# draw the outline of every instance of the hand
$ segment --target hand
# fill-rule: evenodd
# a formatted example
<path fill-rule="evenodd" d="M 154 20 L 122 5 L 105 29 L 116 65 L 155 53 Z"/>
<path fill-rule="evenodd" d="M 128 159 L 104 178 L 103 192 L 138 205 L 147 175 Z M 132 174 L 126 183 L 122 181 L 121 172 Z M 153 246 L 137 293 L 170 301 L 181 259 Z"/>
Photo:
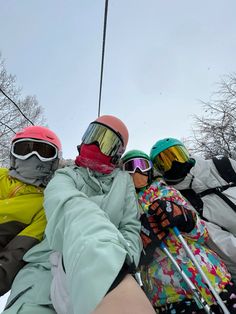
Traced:
<path fill-rule="evenodd" d="M 163 239 L 167 236 L 168 232 L 168 230 L 162 230 L 159 225 L 156 221 L 154 216 L 151 216 L 146 214 L 142 214 L 140 218 L 141 224 L 141 231 L 140 235 L 142 240 L 144 249 L 141 255 L 140 264 L 143 265 L 147 265 L 151 263 L 153 259 L 154 252 L 157 247 L 159 247 Z"/>
<path fill-rule="evenodd" d="M 140 219 L 141 223 L 141 238 L 143 243 L 143 247 L 146 249 L 147 247 L 151 245 L 155 247 L 160 246 L 160 244 L 164 238 L 165 238 L 168 233 L 168 231 L 163 229 L 157 221 L 156 222 L 155 216 L 145 214 L 142 214 Z"/>
<path fill-rule="evenodd" d="M 161 225 L 161 227 L 165 229 L 167 228 L 178 227 L 179 230 L 183 232 L 191 232 L 194 227 L 195 227 L 196 221 L 196 217 L 195 212 L 191 210 L 184 207 L 173 202 L 165 200 L 160 200 L 158 199 L 152 203 L 149 207 L 148 214 L 155 218 L 157 222 Z"/>

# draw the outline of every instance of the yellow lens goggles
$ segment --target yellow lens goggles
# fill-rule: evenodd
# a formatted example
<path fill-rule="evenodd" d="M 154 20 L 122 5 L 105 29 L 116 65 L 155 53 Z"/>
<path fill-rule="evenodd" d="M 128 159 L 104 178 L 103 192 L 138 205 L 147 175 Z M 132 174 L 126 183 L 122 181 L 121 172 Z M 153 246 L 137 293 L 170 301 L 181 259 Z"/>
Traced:
<path fill-rule="evenodd" d="M 101 152 L 107 156 L 113 156 L 117 155 L 121 156 L 124 150 L 123 147 L 124 147 L 123 142 L 120 136 L 114 131 L 108 127 L 102 124 L 94 122 L 90 124 L 82 138 L 82 142 L 85 144 L 97 144 L 101 151 Z"/>
<path fill-rule="evenodd" d="M 184 146 L 180 146 L 176 145 L 177 146 L 173 146 L 163 151 L 159 154 L 156 157 L 153 163 L 154 167 L 158 169 L 161 173 L 164 173 L 171 169 L 173 161 L 177 161 L 181 163 L 185 163 L 186 162 L 190 159 L 189 154 L 187 150 Z"/>

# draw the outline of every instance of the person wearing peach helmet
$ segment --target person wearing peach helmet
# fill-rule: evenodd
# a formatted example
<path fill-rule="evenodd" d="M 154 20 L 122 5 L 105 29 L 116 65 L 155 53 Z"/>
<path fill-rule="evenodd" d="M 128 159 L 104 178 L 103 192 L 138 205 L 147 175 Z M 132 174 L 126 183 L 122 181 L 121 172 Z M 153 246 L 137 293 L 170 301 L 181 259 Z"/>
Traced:
<path fill-rule="evenodd" d="M 57 313 L 81 313 L 85 314 L 128 313 L 155 313 L 147 298 L 132 275 L 139 261 L 141 249 L 140 232 L 140 223 L 138 217 L 138 206 L 136 201 L 135 190 L 130 177 L 123 171 L 119 169 L 118 164 L 128 142 L 128 130 L 124 123 L 116 117 L 109 115 L 104 115 L 90 123 L 82 138 L 82 142 L 78 147 L 79 154 L 75 161 L 76 167 L 59 171 L 46 190 L 45 199 L 45 205 L 48 222 L 46 234 L 51 248 L 58 252 L 51 254 L 53 269 L 53 278 L 51 290 L 51 298 Z M 66 222 L 62 228 L 56 228 L 65 218 Z M 67 295 L 67 307 L 62 297 Z M 64 277 L 64 292 L 61 285 Z M 59 187 L 62 193 L 56 193 Z M 60 214 L 63 210 L 65 216 Z M 63 244 L 59 239 L 63 238 Z M 71 282 L 68 287 L 67 282 Z"/>
<path fill-rule="evenodd" d="M 134 278 L 133 275 L 139 262 L 142 246 L 140 236 L 140 225 L 135 190 L 129 174 L 121 170 L 118 165 L 121 156 L 125 150 L 128 140 L 128 130 L 124 123 L 116 117 L 109 115 L 104 115 L 91 122 L 84 134 L 78 149 L 79 154 L 75 160 L 75 164 L 58 170 L 48 185 L 45 191 L 45 208 L 47 220 L 46 239 L 27 255 L 28 267 L 24 273 L 20 272 L 13 288 L 12 296 L 3 314 L 24 313 L 50 314 L 54 313 L 65 314 L 71 313 L 94 314 L 154 314 L 155 312 L 146 296 Z"/>

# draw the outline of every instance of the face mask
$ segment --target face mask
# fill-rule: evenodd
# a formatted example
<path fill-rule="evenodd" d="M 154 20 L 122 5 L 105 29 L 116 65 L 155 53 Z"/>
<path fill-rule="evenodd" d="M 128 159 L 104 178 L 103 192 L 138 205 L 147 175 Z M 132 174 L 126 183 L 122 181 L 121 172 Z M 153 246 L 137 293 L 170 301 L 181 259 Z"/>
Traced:
<path fill-rule="evenodd" d="M 190 170 L 194 165 L 195 164 L 195 160 L 191 159 L 187 162 L 183 163 L 181 163 L 177 161 L 173 161 L 171 169 L 164 174 L 164 179 L 169 183 L 178 183 L 182 181 L 186 177 Z"/>
<path fill-rule="evenodd" d="M 136 173 L 132 174 L 133 181 L 136 189 L 140 189 L 148 185 L 148 175 L 139 173 L 138 172 L 134 172 Z"/>
<path fill-rule="evenodd" d="M 29 158 L 25 160 L 15 159 L 14 166 L 9 172 L 10 176 L 14 177 L 23 182 L 37 186 L 41 185 L 46 186 L 48 182 L 51 178 L 53 174 L 53 165 L 55 161 L 56 160 L 46 162 L 40 161 L 37 156 L 34 155 Z"/>
<path fill-rule="evenodd" d="M 96 171 L 100 173 L 107 174 L 111 173 L 115 168 L 115 165 L 111 163 L 111 161 L 112 157 L 104 155 L 100 150 L 98 146 L 94 144 L 82 144 L 79 149 L 79 156 L 76 157 L 75 163 L 79 166 L 88 168 L 94 171 Z"/>

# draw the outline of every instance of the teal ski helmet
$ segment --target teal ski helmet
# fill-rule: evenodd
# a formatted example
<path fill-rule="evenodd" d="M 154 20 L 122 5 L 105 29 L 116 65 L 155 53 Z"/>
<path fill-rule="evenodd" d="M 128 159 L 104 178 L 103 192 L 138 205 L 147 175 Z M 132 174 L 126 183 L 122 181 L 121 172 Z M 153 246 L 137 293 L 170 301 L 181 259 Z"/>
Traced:
<path fill-rule="evenodd" d="M 173 138 L 166 138 L 156 142 L 153 146 L 150 153 L 150 158 L 153 163 L 154 167 L 158 170 L 164 175 L 169 177 L 170 172 L 172 169 L 171 176 L 175 176 L 184 175 L 182 170 L 180 171 L 179 175 L 177 172 L 180 169 L 176 162 L 180 165 L 183 165 L 189 164 L 186 169 L 187 169 L 184 173 L 189 170 L 189 166 L 192 167 L 193 165 L 193 160 L 191 159 L 188 151 L 182 142 L 177 139 Z M 181 170 L 182 169 L 184 168 L 181 166 Z M 175 165 L 175 168 L 172 167 Z"/>
<path fill-rule="evenodd" d="M 155 160 L 156 156 L 160 154 L 162 152 L 170 147 L 178 145 L 181 146 L 185 147 L 183 143 L 177 139 L 173 138 L 165 138 L 161 140 L 158 140 L 152 147 L 150 153 L 150 158 L 152 162 Z"/>

